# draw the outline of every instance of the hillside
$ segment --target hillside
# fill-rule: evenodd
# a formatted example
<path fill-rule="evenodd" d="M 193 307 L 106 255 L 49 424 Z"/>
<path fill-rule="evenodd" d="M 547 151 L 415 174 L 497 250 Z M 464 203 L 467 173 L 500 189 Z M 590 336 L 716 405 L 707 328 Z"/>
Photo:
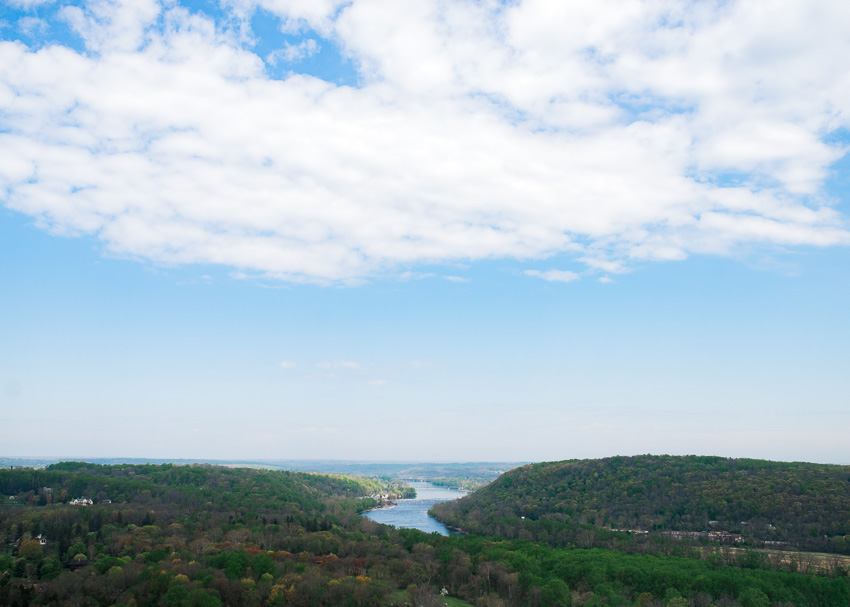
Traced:
<path fill-rule="evenodd" d="M 257 507 L 284 509 L 314 510 L 321 501 L 330 497 L 356 499 L 381 490 L 382 484 L 376 481 L 337 475 L 321 475 L 293 472 L 275 472 L 203 465 L 187 466 L 145 464 L 141 465 L 127 464 L 107 466 L 83 462 L 63 462 L 50 465 L 43 469 L 0 470 L 0 493 L 13 502 L 40 505 L 66 502 L 71 499 L 86 496 L 96 502 L 127 503 L 163 502 L 183 506 L 223 506 L 248 500 Z"/>
<path fill-rule="evenodd" d="M 469 531 L 497 533 L 506 537 L 528 537 L 529 533 L 556 544 L 576 543 L 578 530 L 624 529 L 654 532 L 660 536 L 669 531 L 705 532 L 688 539 L 711 540 L 709 533 L 722 531 L 741 535 L 745 544 L 758 545 L 767 542 L 780 542 L 811 550 L 850 553 L 850 545 L 845 537 L 850 531 L 850 467 L 699 456 L 644 456 L 575 460 L 528 465 L 510 471 L 485 488 L 457 502 L 438 505 L 433 511 L 441 520 Z"/>
<path fill-rule="evenodd" d="M 714 559 L 682 549 L 653 554 L 629 554 L 616 550 L 560 548 L 519 540 L 492 540 L 471 534 L 451 537 L 383 526 L 357 514 L 377 502 L 365 496 L 388 487 L 372 480 L 294 472 L 198 466 L 62 463 L 43 469 L 0 470 L 0 605 L 15 607 L 44 606 L 129 607 L 444 607 L 549 607 L 614 605 L 636 607 L 844 607 L 850 603 L 850 579 L 845 566 L 836 559 L 828 568 L 788 570 L 785 565 L 743 558 Z M 545 524 L 545 519 L 525 520 L 530 524 Z"/>
<path fill-rule="evenodd" d="M 469 490 L 474 490 L 489 483 L 504 472 L 526 462 L 459 462 L 449 463 L 362 461 L 340 460 L 281 460 L 277 459 L 245 460 L 164 459 L 150 458 L 113 458 L 88 458 L 89 464 L 102 465 L 124 465 L 167 464 L 183 466 L 204 465 L 304 472 L 311 472 L 400 481 L 414 479 L 425 479 L 438 486 L 458 487 Z M 35 458 L 0 457 L 0 468 L 28 468 L 41 469 L 65 461 L 60 458 L 41 457 Z"/>

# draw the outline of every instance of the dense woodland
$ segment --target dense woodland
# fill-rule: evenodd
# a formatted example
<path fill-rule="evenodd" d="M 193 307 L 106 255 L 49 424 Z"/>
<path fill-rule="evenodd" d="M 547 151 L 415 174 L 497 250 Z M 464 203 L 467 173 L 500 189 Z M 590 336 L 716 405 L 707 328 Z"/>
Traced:
<path fill-rule="evenodd" d="M 472 534 L 448 537 L 380 525 L 357 514 L 378 504 L 371 496 L 388 491 L 379 481 L 316 474 L 204 466 L 144 465 L 97 466 L 81 463 L 63 463 L 43 469 L 0 470 L 0 605 L 147 606 L 319 606 L 522 607 L 628 605 L 659 607 L 741 607 L 844 606 L 850 604 L 850 581 L 841 567 L 812 575 L 774 567 L 745 553 L 725 553 L 709 559 L 682 546 L 646 554 L 571 545 L 560 547 L 522 539 L 505 539 Z M 72 505 L 72 499 L 91 498 L 92 505 Z"/>
<path fill-rule="evenodd" d="M 514 469 L 464 500 L 437 505 L 433 510 L 439 519 L 470 532 L 540 540 L 555 545 L 642 547 L 653 551 L 660 536 L 670 538 L 672 531 L 703 532 L 687 538 L 690 542 L 715 543 L 719 531 L 742 535 L 737 542 L 752 547 L 775 546 L 850 555 L 850 466 L 840 466 L 692 456 L 638 456 L 532 464 Z M 641 536 L 637 531 L 652 531 L 652 537 Z M 627 534 L 609 532 L 613 529 L 633 531 Z"/>

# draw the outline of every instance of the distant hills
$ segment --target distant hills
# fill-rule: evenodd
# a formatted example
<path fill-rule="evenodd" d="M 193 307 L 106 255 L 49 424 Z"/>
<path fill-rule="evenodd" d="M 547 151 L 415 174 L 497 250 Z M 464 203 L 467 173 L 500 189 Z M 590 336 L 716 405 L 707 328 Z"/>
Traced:
<path fill-rule="evenodd" d="M 717 540 L 720 531 L 727 531 L 726 539 L 740 534 L 745 544 L 788 546 L 850 554 L 850 466 L 776 462 L 761 460 L 698 456 L 643 456 L 574 460 L 527 465 L 507 472 L 488 486 L 459 501 L 437 505 L 433 511 L 443 522 L 474 532 L 545 540 L 556 545 L 581 544 L 579 529 L 647 531 L 661 538 L 673 531 L 697 533 L 678 535 L 693 540 Z M 606 536 L 595 532 L 589 541 L 593 546 Z"/>
<path fill-rule="evenodd" d="M 177 465 L 208 464 L 231 467 L 313 472 L 328 474 L 343 474 L 362 477 L 400 480 L 423 479 L 438 485 L 474 490 L 492 481 L 502 473 L 526 462 L 472 462 L 438 463 L 399 461 L 311 460 L 248 459 L 238 460 L 140 458 L 114 458 L 72 458 L 100 465 L 143 464 L 173 464 Z M 0 468 L 43 468 L 68 459 L 52 457 L 0 457 Z"/>

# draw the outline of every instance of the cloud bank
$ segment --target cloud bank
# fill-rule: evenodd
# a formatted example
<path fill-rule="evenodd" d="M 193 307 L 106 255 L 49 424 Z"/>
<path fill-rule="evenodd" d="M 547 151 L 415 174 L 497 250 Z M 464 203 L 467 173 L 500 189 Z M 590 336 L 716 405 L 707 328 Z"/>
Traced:
<path fill-rule="evenodd" d="M 730 254 L 746 246 L 846 245 L 850 240 L 845 220 L 822 191 L 832 165 L 844 155 L 850 104 L 850 3 L 787 1 L 781 11 L 756 2 L 597 1 L 592 3 L 425 1 L 414 4 L 372 1 L 232 0 L 223 14 L 208 17 L 169 1 L 92 0 L 76 7 L 57 3 L 53 19 L 73 28 L 80 45 L 15 41 L 9 31 L 0 45 L 0 185 L 4 206 L 37 218 L 38 224 L 57 233 L 95 235 L 111 253 L 166 264 L 212 263 L 289 282 L 350 283 L 420 265 L 502 258 L 539 265 L 541 260 L 564 255 L 592 271 L 616 272 L 642 261 L 681 259 L 693 254 Z M 357 68 L 359 86 L 341 86 L 304 73 L 272 78 L 271 63 L 297 61 L 329 43 Z M 305 36 L 261 57 L 229 23 L 259 9 L 277 17 L 279 28 Z M 527 274 L 551 280 L 572 279 L 572 273 L 538 273 Z"/>

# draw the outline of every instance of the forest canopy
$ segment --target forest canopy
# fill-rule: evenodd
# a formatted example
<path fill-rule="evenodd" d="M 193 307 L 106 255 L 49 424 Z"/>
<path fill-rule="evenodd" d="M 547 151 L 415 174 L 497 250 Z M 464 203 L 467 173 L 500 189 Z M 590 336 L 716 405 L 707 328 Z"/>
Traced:
<path fill-rule="evenodd" d="M 643 456 L 574 460 L 526 465 L 512 470 L 466 499 L 437 505 L 434 510 L 440 519 L 467 531 L 490 532 L 497 528 L 504 537 L 520 537 L 518 529 L 534 530 L 556 541 L 560 531 L 573 530 L 564 541 L 574 541 L 580 530 L 621 530 L 658 533 L 695 532 L 687 538 L 709 540 L 722 534 L 753 546 L 790 545 L 805 549 L 850 554 L 850 466 L 842 466 L 700 456 Z"/>
<path fill-rule="evenodd" d="M 628 544 L 584 548 L 573 542 L 555 546 L 541 538 L 511 538 L 493 529 L 449 537 L 380 525 L 359 514 L 375 506 L 391 487 L 379 480 L 330 475 L 197 465 L 97 465 L 69 461 L 43 469 L 0 470 L 0 605 L 168 607 L 185 606 L 422 607 L 527 607 L 624 605 L 646 607 L 741 607 L 846 606 L 850 600 L 850 580 L 841 564 L 792 571 L 789 566 L 762 559 L 756 551 L 699 551 L 680 543 L 661 542 L 654 551 L 630 549 Z M 499 482 L 459 502 L 458 506 L 513 493 Z M 547 466 L 520 469 L 520 478 L 542 478 Z M 533 486 L 521 483 L 511 486 L 525 490 Z"/>

